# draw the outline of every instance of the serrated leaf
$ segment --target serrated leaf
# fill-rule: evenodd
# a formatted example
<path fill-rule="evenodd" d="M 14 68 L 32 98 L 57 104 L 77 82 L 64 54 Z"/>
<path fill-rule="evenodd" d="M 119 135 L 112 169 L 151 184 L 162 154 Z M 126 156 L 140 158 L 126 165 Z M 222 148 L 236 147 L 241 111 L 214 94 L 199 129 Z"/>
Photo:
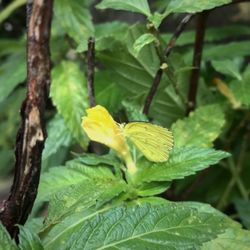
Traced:
<path fill-rule="evenodd" d="M 137 12 L 146 15 L 146 16 L 150 16 L 151 14 L 147 0 L 135 0 L 137 1 L 131 0 L 125 0 L 127 1 L 121 0 L 102 0 L 96 7 L 100 9 L 105 9 L 110 8 L 118 10 L 124 10 L 128 11 Z"/>
<path fill-rule="evenodd" d="M 135 51 L 135 55 L 137 56 L 140 52 L 141 50 L 144 46 L 153 42 L 156 41 L 156 37 L 152 34 L 151 33 L 147 33 L 142 35 L 138 38 L 137 38 L 133 45 L 133 47 Z"/>
<path fill-rule="evenodd" d="M 69 240 L 65 248 L 74 250 L 79 249 L 139 249 L 193 249 L 214 238 L 228 227 L 223 217 L 207 213 L 199 212 L 198 210 L 189 208 L 184 205 L 169 203 L 164 205 L 157 205 L 153 206 L 148 204 L 138 206 L 115 208 L 101 214 L 99 214 L 85 222 L 79 231 L 74 233 Z"/>
<path fill-rule="evenodd" d="M 212 63 L 212 65 L 215 69 L 217 71 L 226 75 L 232 76 L 233 77 L 239 80 L 242 80 L 242 77 L 239 70 L 239 66 L 235 61 L 229 60 L 214 60 L 210 63 Z"/>
<path fill-rule="evenodd" d="M 18 248 L 14 242 L 10 237 L 8 233 L 0 221 L 0 250 L 17 250 Z"/>
<path fill-rule="evenodd" d="M 225 233 L 221 234 L 215 239 L 205 243 L 201 248 L 198 249 L 203 250 L 229 250 L 233 250 L 237 249 L 244 250 L 249 250 L 250 248 L 250 232 L 245 230 L 237 229 L 227 229 Z"/>
<path fill-rule="evenodd" d="M 239 214 L 240 219 L 241 219 L 243 224 L 246 228 L 250 229 L 250 201 L 246 201 L 242 199 L 236 199 L 234 202 L 234 203 Z"/>
<path fill-rule="evenodd" d="M 0 69 L 0 102 L 7 98 L 16 86 L 24 81 L 26 77 L 26 67 L 25 58 L 25 54 L 22 50 L 22 52 L 16 53 L 6 58 L 6 60 L 1 64 Z"/>
<path fill-rule="evenodd" d="M 174 143 L 175 147 L 210 147 L 213 145 L 213 141 L 218 137 L 224 124 L 225 124 L 225 119 L 223 111 L 219 104 L 211 104 L 213 105 L 208 105 L 200 107 L 190 114 L 189 117 L 178 121 L 172 125 L 172 130 L 174 137 Z"/>
<path fill-rule="evenodd" d="M 37 201 L 47 201 L 54 195 L 67 188 L 75 185 L 79 185 L 86 181 L 92 181 L 98 183 L 106 182 L 104 180 L 117 180 L 113 174 L 110 169 L 102 165 L 101 167 L 92 167 L 85 165 L 76 159 L 71 161 L 67 162 L 66 167 L 63 166 L 50 168 L 48 172 L 42 175 L 38 191 Z"/>
<path fill-rule="evenodd" d="M 57 108 L 59 113 L 64 119 L 67 126 L 76 140 L 80 143 L 82 147 L 86 147 L 88 140 L 81 126 L 81 117 L 85 114 L 85 110 L 88 106 L 86 85 L 85 78 L 83 74 L 79 68 L 77 64 L 69 61 L 64 61 L 55 67 L 52 71 L 52 81 L 50 94 L 52 98 L 53 102 Z"/>
<path fill-rule="evenodd" d="M 65 0 L 56 0 L 54 8 L 55 12 L 55 16 L 60 22 L 60 23 L 67 34 L 75 40 L 77 44 L 85 44 L 85 51 L 87 48 L 87 40 L 89 36 L 93 36 L 94 32 L 94 27 L 92 22 L 92 18 L 90 12 L 88 8 L 88 4 L 86 1 L 78 0 L 71 1 Z"/>
<path fill-rule="evenodd" d="M 45 143 L 45 147 L 43 151 L 42 160 L 44 161 L 63 147 L 69 146 L 72 140 L 70 132 L 68 128 L 66 127 L 65 122 L 60 116 L 56 116 L 49 122 L 48 129 L 48 138 L 47 138 Z"/>
<path fill-rule="evenodd" d="M 144 158 L 137 162 L 138 169 L 138 173 L 136 175 L 136 179 L 141 182 L 162 181 L 169 181 L 177 179 L 181 179 L 185 177 L 193 174 L 198 171 L 206 168 L 211 165 L 214 165 L 222 159 L 229 156 L 229 154 L 225 152 L 212 149 L 190 148 L 175 148 L 171 153 L 168 161 L 161 163 L 154 163 L 147 161 Z"/>
<path fill-rule="evenodd" d="M 201 12 L 201 11 L 210 9 L 223 5 L 227 4 L 231 2 L 231 0 L 201 0 L 197 1 L 187 0 L 171 0 L 167 8 L 166 12 L 171 13 L 171 12 L 176 13 L 192 13 Z"/>
<path fill-rule="evenodd" d="M 19 226 L 20 229 L 19 240 L 20 241 L 19 246 L 21 250 L 42 250 L 44 249 L 40 240 L 38 236 L 38 235 L 31 231 L 27 228 L 22 226 Z"/>

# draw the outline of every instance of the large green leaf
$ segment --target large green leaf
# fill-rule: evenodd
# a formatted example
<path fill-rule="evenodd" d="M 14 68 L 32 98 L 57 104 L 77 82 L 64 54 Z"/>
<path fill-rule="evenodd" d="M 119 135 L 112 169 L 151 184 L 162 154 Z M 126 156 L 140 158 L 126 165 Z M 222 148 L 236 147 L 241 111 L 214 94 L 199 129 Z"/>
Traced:
<path fill-rule="evenodd" d="M 201 0 L 197 1 L 189 0 L 171 0 L 168 6 L 167 7 L 167 12 L 170 13 L 172 12 L 177 13 L 191 13 L 202 12 L 200 11 L 211 9 L 222 5 L 227 4 L 231 2 L 231 0 Z"/>
<path fill-rule="evenodd" d="M 125 0 L 127 1 L 121 0 L 102 0 L 96 7 L 100 9 L 105 9 L 110 8 L 118 10 L 124 10 L 129 11 L 136 12 L 149 16 L 151 15 L 149 7 L 148 2 L 147 0 L 135 0 L 137 1 L 131 0 Z"/>
<path fill-rule="evenodd" d="M 12 241 L 8 233 L 0 221 L 0 250 L 17 250 L 18 248 L 15 244 L 13 240 Z"/>
<path fill-rule="evenodd" d="M 22 50 L 22 52 L 12 54 L 11 56 L 7 57 L 7 58 L 2 64 L 1 62 L 0 71 L 0 102 L 4 100 L 5 98 L 9 96 L 9 95 L 18 84 L 23 82 L 25 80 L 26 76 L 26 67 L 25 58 L 25 54 Z"/>
<path fill-rule="evenodd" d="M 223 126 L 225 123 L 225 119 L 222 108 L 219 104 L 211 104 L 213 105 L 208 105 L 200 107 L 190 114 L 189 117 L 178 121 L 172 125 L 172 130 L 174 137 L 174 143 L 175 147 L 211 147 L 213 142 L 219 135 Z"/>
<path fill-rule="evenodd" d="M 44 249 L 40 240 L 38 236 L 38 235 L 31 231 L 27 228 L 22 226 L 19 226 L 20 230 L 19 239 L 20 243 L 19 246 L 21 250 L 42 250 Z"/>
<path fill-rule="evenodd" d="M 142 106 L 153 81 L 155 75 L 160 65 L 159 59 L 154 46 L 150 44 L 143 47 L 140 54 L 136 56 L 133 46 L 137 38 L 138 38 L 147 31 L 139 25 L 135 25 L 128 30 L 126 44 L 119 44 L 114 51 L 103 51 L 97 55 L 99 59 L 109 70 L 112 77 L 112 82 L 118 85 L 124 96 L 124 97 L 131 98 Z M 159 89 L 155 97 L 151 106 L 149 115 L 166 126 L 168 126 L 178 118 L 183 116 L 185 112 L 185 108 L 179 96 L 175 93 L 174 89 L 165 76 L 164 76 L 159 87 Z M 180 86 L 184 81 L 178 76 L 182 76 L 180 71 L 175 73 L 176 82 L 178 81 Z M 178 60 L 178 69 L 182 67 L 182 61 Z M 177 60 L 172 60 L 176 62 Z"/>
<path fill-rule="evenodd" d="M 153 163 L 142 159 L 137 162 L 138 172 L 135 177 L 138 181 L 142 182 L 161 181 L 169 181 L 177 179 L 181 179 L 185 177 L 193 174 L 198 171 L 208 167 L 210 165 L 216 164 L 218 162 L 222 159 L 229 156 L 229 154 L 225 152 L 212 149 L 190 148 L 178 148 L 180 149 L 175 149 L 171 152 L 169 160 L 167 162 L 159 163 Z"/>
<path fill-rule="evenodd" d="M 114 208 L 108 211 L 91 218 L 84 223 L 80 230 L 73 234 L 66 245 L 66 249 L 70 249 L 74 250 L 79 249 L 129 249 L 194 249 L 206 242 L 216 237 L 226 229 L 228 225 L 225 219 L 221 216 L 215 215 L 208 213 L 198 211 L 182 204 L 167 203 L 164 205 L 154 205 L 145 204 L 138 206 Z"/>
<path fill-rule="evenodd" d="M 249 250 L 250 248 L 250 232 L 245 230 L 237 229 L 227 229 L 225 233 L 221 234 L 215 239 L 205 243 L 201 248 L 198 249 L 203 250 L 229 250 L 233 250 L 237 249 L 244 250 Z"/>
<path fill-rule="evenodd" d="M 70 132 L 68 128 L 66 127 L 65 122 L 60 116 L 56 116 L 56 117 L 52 119 L 49 123 L 48 128 L 48 138 L 47 138 L 45 143 L 45 147 L 43 151 L 43 161 L 47 159 L 52 155 L 58 151 L 62 147 L 64 147 L 69 146 L 72 140 Z"/>
<path fill-rule="evenodd" d="M 72 134 L 85 149 L 88 140 L 81 126 L 81 117 L 85 114 L 85 110 L 88 106 L 86 84 L 84 75 L 81 71 L 76 63 L 68 61 L 64 61 L 55 67 L 52 71 L 52 82 L 50 94 L 52 98 L 53 102 L 57 108 L 59 113 L 64 119 L 68 127 Z"/>
<path fill-rule="evenodd" d="M 55 16 L 60 22 L 66 33 L 75 40 L 77 44 L 85 44 L 85 50 L 87 47 L 87 40 L 89 36 L 93 36 L 94 32 L 94 27 L 92 22 L 92 18 L 90 12 L 88 8 L 88 1 L 76 0 L 72 1 L 64 0 L 56 0 L 54 9 L 55 11 Z"/>

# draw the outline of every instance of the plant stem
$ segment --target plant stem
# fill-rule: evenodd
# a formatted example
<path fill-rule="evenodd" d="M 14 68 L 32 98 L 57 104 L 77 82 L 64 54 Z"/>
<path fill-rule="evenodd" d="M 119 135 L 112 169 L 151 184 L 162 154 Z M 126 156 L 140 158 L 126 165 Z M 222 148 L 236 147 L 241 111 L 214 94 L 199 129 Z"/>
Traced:
<path fill-rule="evenodd" d="M 18 132 L 16 140 L 16 149 L 15 154 L 16 158 L 15 167 L 14 179 L 10 194 L 7 200 L 5 201 L 0 209 L 0 218 L 3 224 L 9 232 L 12 238 L 18 239 L 18 229 L 17 224 L 22 225 L 25 223 L 32 208 L 37 192 L 40 175 L 42 151 L 44 147 L 46 136 L 44 117 L 45 106 L 49 90 L 50 82 L 50 69 L 51 67 L 49 45 L 50 31 L 52 12 L 52 0 L 40 1 L 42 0 L 34 0 L 31 15 L 27 14 L 28 27 L 27 34 L 27 70 L 27 96 L 21 107 L 21 126 Z M 29 2 L 26 7 L 30 7 Z"/>
<path fill-rule="evenodd" d="M 94 86 L 94 76 L 95 58 L 95 42 L 94 38 L 90 37 L 88 40 L 88 44 L 87 59 L 87 80 L 88 94 L 90 107 L 92 107 L 96 105 L 95 101 Z"/>
<path fill-rule="evenodd" d="M 161 67 L 158 69 L 153 80 L 151 87 L 145 100 L 143 111 L 143 113 L 147 115 L 149 112 L 150 107 L 154 97 L 156 93 L 162 77 L 163 73 L 163 67 L 162 67 L 166 60 L 169 56 L 178 38 L 184 30 L 188 22 L 192 19 L 193 15 L 194 14 L 187 14 L 189 15 L 185 16 L 177 27 L 173 35 L 167 45 L 166 49 L 165 49 L 163 54 L 161 55 L 158 53 L 160 60 Z"/>
<path fill-rule="evenodd" d="M 202 53 L 204 41 L 205 33 L 206 22 L 208 14 L 208 11 L 204 11 L 202 12 L 197 14 L 196 25 L 196 32 L 194 48 L 193 61 L 193 65 L 192 63 L 193 68 L 191 72 L 189 89 L 188 98 L 187 114 L 188 114 L 193 110 L 194 110 L 196 103 L 196 97 L 197 93 L 199 76 L 200 70 L 200 66 L 202 57 Z"/>
<path fill-rule="evenodd" d="M 4 9 L 4 10 L 0 12 L 0 23 L 1 23 L 10 16 L 12 12 L 16 10 L 18 8 L 26 3 L 26 0 L 16 0 L 12 2 Z"/>

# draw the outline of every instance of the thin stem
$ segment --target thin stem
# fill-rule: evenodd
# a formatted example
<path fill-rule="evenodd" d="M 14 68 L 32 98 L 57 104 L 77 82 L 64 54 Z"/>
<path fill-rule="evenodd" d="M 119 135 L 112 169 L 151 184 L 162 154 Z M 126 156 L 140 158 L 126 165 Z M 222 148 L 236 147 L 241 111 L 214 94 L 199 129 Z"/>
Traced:
<path fill-rule="evenodd" d="M 192 63 L 193 68 L 191 72 L 189 89 L 188 98 L 188 102 L 187 113 L 188 115 L 190 111 L 194 110 L 196 103 L 196 97 L 197 93 L 199 76 L 200 70 L 200 66 L 202 57 L 202 53 L 204 41 L 205 33 L 206 22 L 208 14 L 208 10 L 197 14 L 196 25 L 196 32 L 194 48 L 193 61 L 193 65 Z"/>
<path fill-rule="evenodd" d="M 95 58 L 95 42 L 94 38 L 90 37 L 88 40 L 88 44 L 87 59 L 87 80 L 88 94 L 90 107 L 91 107 L 95 106 L 95 102 L 94 85 L 94 76 Z"/>
<path fill-rule="evenodd" d="M 18 8 L 26 3 L 26 0 L 16 0 L 12 2 L 4 9 L 4 10 L 0 12 L 0 23 L 1 23 L 10 16 L 12 12 L 16 10 Z"/>
<path fill-rule="evenodd" d="M 143 113 L 147 115 L 149 112 L 150 107 L 154 97 L 156 93 L 161 80 L 163 74 L 164 64 L 164 63 L 169 56 L 177 40 L 180 35 L 184 30 L 187 24 L 191 19 L 193 16 L 193 14 L 188 14 L 188 15 L 184 17 L 178 26 L 173 35 L 168 43 L 166 48 L 162 56 L 160 54 L 160 61 L 161 65 L 157 72 L 156 73 L 152 83 L 151 87 L 145 100 L 143 111 Z"/>
<path fill-rule="evenodd" d="M 52 0 L 40 1 L 42 0 L 34 0 L 30 17 L 26 19 L 30 22 L 28 22 L 27 47 L 27 87 L 28 89 L 26 98 L 21 107 L 21 125 L 17 135 L 15 156 L 16 156 L 14 179 L 10 194 L 7 200 L 5 201 L 0 209 L 0 218 L 3 224 L 9 232 L 12 238 L 18 239 L 18 229 L 17 224 L 22 225 L 25 223 L 32 208 L 37 192 L 40 175 L 42 151 L 44 147 L 46 136 L 44 117 L 45 106 L 49 90 L 50 82 L 50 69 L 51 67 L 49 45 L 50 31 L 52 12 Z"/>

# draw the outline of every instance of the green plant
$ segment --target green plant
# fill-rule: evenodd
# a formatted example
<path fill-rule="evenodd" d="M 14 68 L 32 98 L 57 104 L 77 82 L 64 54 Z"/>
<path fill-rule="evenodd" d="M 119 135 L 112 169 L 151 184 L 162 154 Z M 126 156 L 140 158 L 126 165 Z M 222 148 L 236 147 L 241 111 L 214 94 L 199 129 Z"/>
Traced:
<path fill-rule="evenodd" d="M 0 226 L 0 249 L 195 249 L 250 249 L 249 216 L 249 170 L 248 166 L 249 140 L 250 70 L 248 60 L 250 42 L 239 38 L 250 33 L 249 25 L 230 25 L 204 29 L 208 14 L 212 15 L 213 9 L 232 3 L 228 0 L 201 1 L 179 0 L 157 1 L 150 5 L 147 0 L 103 0 L 95 6 L 99 12 L 108 8 L 116 10 L 139 13 L 143 21 L 131 24 L 120 21 L 113 21 L 97 24 L 93 22 L 90 9 L 94 4 L 92 0 L 55 0 L 53 8 L 54 14 L 51 30 L 51 54 L 52 66 L 50 96 L 53 105 L 45 113 L 48 135 L 42 157 L 41 176 L 36 199 L 28 220 L 22 207 L 19 222 L 19 237 L 15 225 L 6 225 L 8 208 L 0 214 L 1 219 L 13 238 L 20 240 L 18 245 L 12 240 L 4 226 Z M 133 145 L 129 145 L 136 171 L 129 175 L 127 166 L 116 152 L 90 142 L 81 125 L 81 118 L 86 115 L 86 109 L 96 103 L 106 107 L 119 123 L 131 121 L 149 121 L 171 129 L 175 145 L 167 161 L 158 163 L 147 160 Z M 24 38 L 0 38 L 0 75 L 1 127 L 5 132 L 0 137 L 0 145 L 1 173 L 4 177 L 9 175 L 9 167 L 13 162 L 11 151 L 18 122 L 17 113 L 24 95 L 25 67 Z M 173 34 L 161 32 L 161 28 L 167 17 L 188 12 Z M 196 31 L 184 31 L 185 27 L 194 16 L 197 24 Z M 0 21 L 6 18 L 6 10 L 0 17 Z M 29 198 L 29 188 L 23 197 Z M 231 41 L 236 35 L 240 40 Z M 33 189 L 39 183 L 36 179 Z M 42 150 L 38 149 L 37 158 Z M 31 173 L 28 181 L 33 179 Z"/>

